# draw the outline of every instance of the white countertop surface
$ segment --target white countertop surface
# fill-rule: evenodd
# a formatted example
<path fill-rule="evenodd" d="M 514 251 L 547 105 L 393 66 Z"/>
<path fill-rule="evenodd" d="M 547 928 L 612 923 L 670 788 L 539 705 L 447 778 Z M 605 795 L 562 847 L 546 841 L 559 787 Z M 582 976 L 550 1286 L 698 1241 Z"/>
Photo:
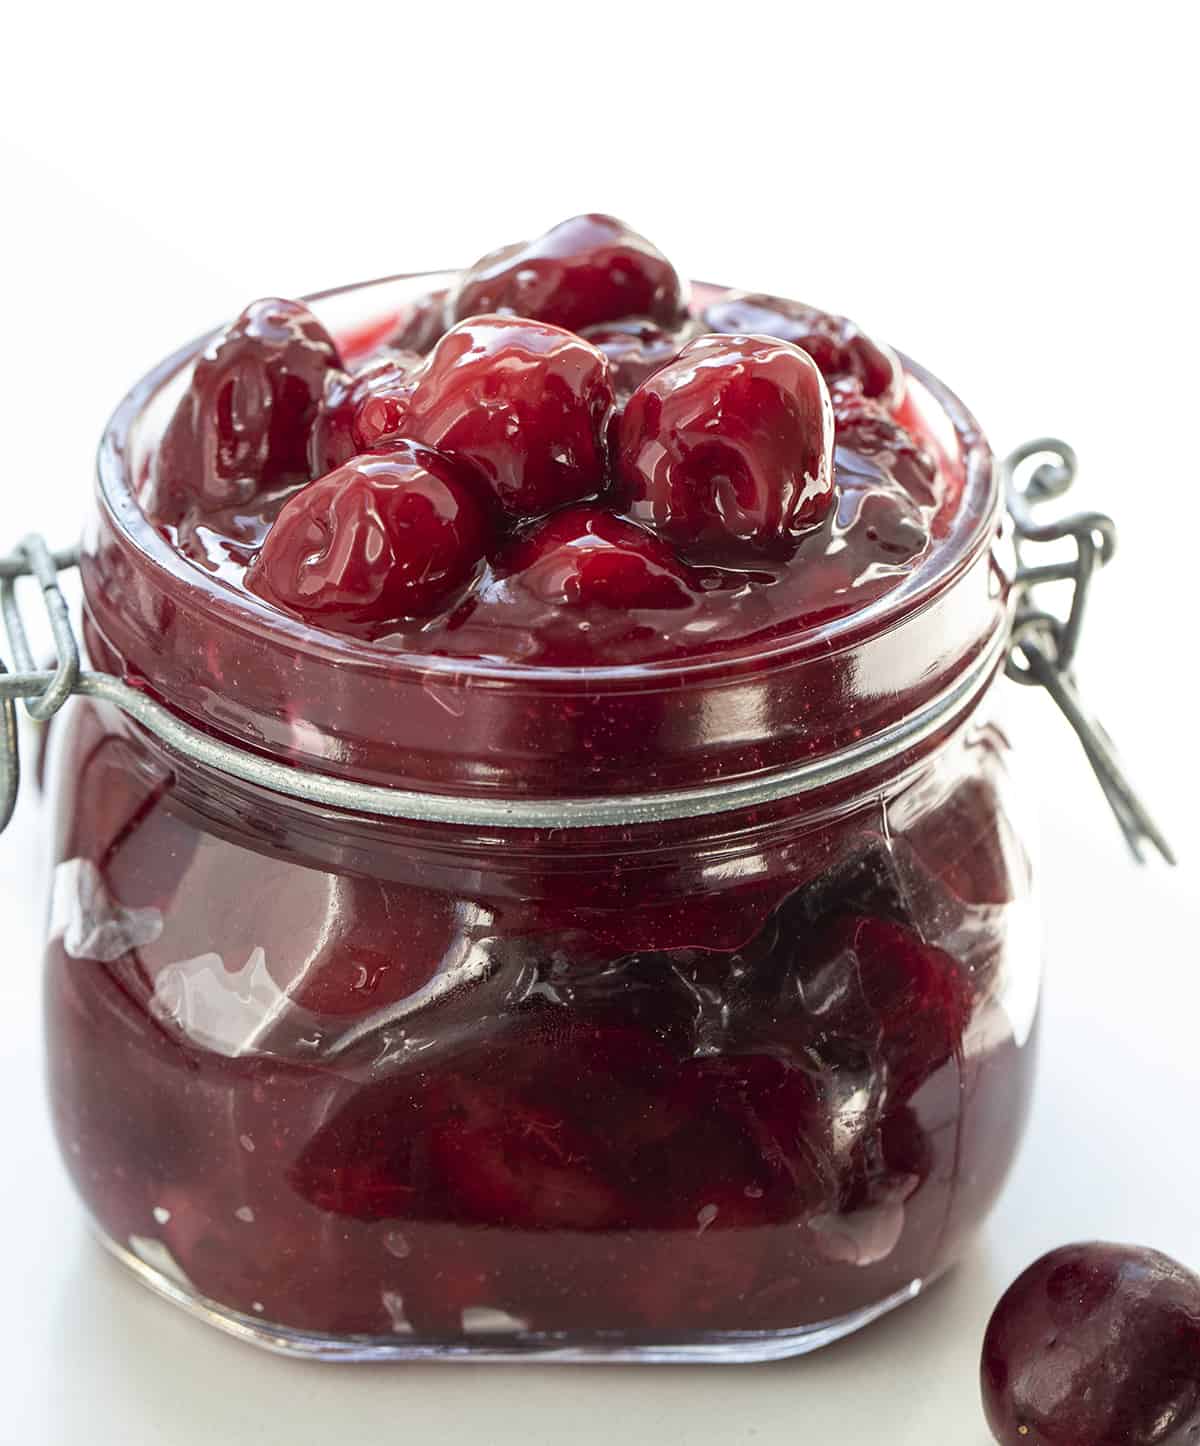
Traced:
<path fill-rule="evenodd" d="M 40 1027 L 41 862 L 32 789 L 0 847 L 0 903 L 7 940 L 0 982 L 5 1145 L 0 1172 L 0 1446 L 366 1446 L 389 1441 L 720 1446 L 985 1446 L 975 1366 L 985 1319 L 1002 1288 L 1037 1253 L 1075 1238 L 1106 1237 L 1155 1245 L 1200 1269 L 1200 1162 L 1196 1122 L 1200 899 L 1192 823 L 1197 814 L 1195 518 L 1200 481 L 1194 449 L 1151 469 L 1144 459 L 1195 425 L 1194 278 L 1181 200 L 1191 87 L 1166 6 L 1142 6 L 1137 33 L 1090 18 L 1087 66 L 1073 65 L 1079 36 L 1040 6 L 1036 34 L 969 32 L 975 12 L 949 11 L 956 40 L 932 88 L 909 83 L 891 29 L 863 73 L 869 96 L 902 108 L 911 133 L 935 136 L 918 185 L 869 151 L 883 206 L 844 200 L 816 225 L 803 186 L 813 112 L 840 117 L 835 160 L 819 175 L 836 188 L 844 159 L 876 145 L 877 108 L 844 106 L 811 57 L 840 43 L 830 16 L 778 40 L 750 4 L 735 41 L 765 65 L 773 46 L 806 46 L 804 112 L 796 114 L 793 88 L 759 90 L 755 149 L 718 125 L 700 155 L 681 143 L 667 178 L 650 137 L 670 135 L 668 99 L 647 85 L 628 164 L 588 174 L 572 127 L 546 136 L 536 169 L 473 166 L 483 119 L 430 75 L 410 80 L 404 96 L 356 95 L 361 126 L 335 122 L 347 68 L 362 68 L 364 35 L 382 47 L 387 12 L 361 6 L 358 31 L 322 46 L 330 113 L 306 127 L 258 91 L 241 107 L 221 102 L 232 73 L 218 16 L 237 14 L 240 52 L 260 57 L 278 42 L 263 20 L 215 3 L 210 27 L 171 37 L 173 65 L 156 64 L 150 47 L 167 43 L 149 12 L 116 4 L 79 17 L 68 48 L 56 43 L 57 10 L 18 21 L 28 60 L 5 87 L 0 184 L 21 224 L 5 223 L 9 286 L 0 359 L 6 449 L 0 552 L 32 526 L 63 543 L 78 529 L 96 435 L 121 390 L 160 355 L 258 293 L 292 294 L 360 276 L 450 263 L 592 205 L 625 213 L 697 274 L 730 276 L 860 313 L 948 378 L 978 410 L 999 449 L 1049 428 L 1066 434 L 1082 456 L 1079 505 L 1111 509 L 1123 532 L 1119 561 L 1098 583 L 1081 678 L 1183 857 L 1178 870 L 1133 867 L 1081 756 L 1047 700 L 1019 699 L 1029 770 L 1041 802 L 1048 972 L 1040 1076 L 1029 1137 L 999 1207 L 967 1260 L 929 1294 L 853 1338 L 800 1361 L 757 1367 L 318 1366 L 276 1359 L 214 1333 L 146 1293 L 93 1245 L 54 1151 L 43 1103 Z M 617 26 L 606 28 L 573 84 L 600 92 L 628 72 Z M 644 45 L 675 56 L 684 43 L 647 9 L 615 5 Z M 493 16 L 500 59 L 525 59 L 543 9 L 531 5 L 521 36 Z M 435 11 L 410 19 L 401 48 L 456 45 Z M 740 209 L 697 213 L 693 199 L 737 169 Z M 535 120 L 533 87 L 505 98 L 503 141 Z M 312 44 L 287 56 L 293 78 L 315 63 Z M 123 58 L 93 64 L 98 45 L 114 36 Z M 1105 77 L 1121 70 L 1123 109 Z M 211 224 L 220 201 L 236 224 Z M 136 144 L 137 166 L 113 165 Z M 438 120 L 422 145 L 421 115 Z"/>

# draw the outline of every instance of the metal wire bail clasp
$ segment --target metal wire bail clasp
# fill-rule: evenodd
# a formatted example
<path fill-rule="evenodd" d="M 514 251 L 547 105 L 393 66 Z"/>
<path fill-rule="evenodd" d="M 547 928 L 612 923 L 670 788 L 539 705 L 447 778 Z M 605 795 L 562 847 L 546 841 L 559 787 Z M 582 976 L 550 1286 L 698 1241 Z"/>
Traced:
<path fill-rule="evenodd" d="M 59 570 L 77 565 L 77 552 L 74 548 L 53 554 L 40 536 L 30 535 L 9 556 L 0 556 L 0 610 L 16 670 L 10 671 L 0 657 L 0 833 L 7 827 L 15 807 L 20 781 L 19 744 L 15 700 L 23 697 L 29 717 L 45 723 L 59 710 L 76 688 L 80 669 L 79 649 L 58 579 Z M 16 580 L 31 575 L 37 582 L 51 629 L 57 664 L 52 672 L 38 671 L 16 595 Z"/>
<path fill-rule="evenodd" d="M 1061 440 L 1041 437 L 1013 450 L 1001 465 L 1018 560 L 1016 608 L 1006 672 L 1017 683 L 1045 687 L 1077 735 L 1135 858 L 1144 863 L 1144 844 L 1150 844 L 1168 863 L 1175 864 L 1173 852 L 1131 785 L 1108 734 L 1083 705 L 1073 672 L 1091 582 L 1097 570 L 1111 560 L 1116 548 L 1116 525 L 1103 513 L 1075 513 L 1052 522 L 1038 523 L 1035 508 L 1066 493 L 1076 477 L 1077 461 L 1073 449 Z M 1070 582 L 1070 602 L 1064 617 L 1040 606 L 1034 591 L 1039 584 Z M 1074 555 L 1058 561 L 1031 564 L 1027 561 L 1030 545 L 1071 542 Z M 1040 458 L 1040 463 L 1030 471 L 1028 465 Z"/>

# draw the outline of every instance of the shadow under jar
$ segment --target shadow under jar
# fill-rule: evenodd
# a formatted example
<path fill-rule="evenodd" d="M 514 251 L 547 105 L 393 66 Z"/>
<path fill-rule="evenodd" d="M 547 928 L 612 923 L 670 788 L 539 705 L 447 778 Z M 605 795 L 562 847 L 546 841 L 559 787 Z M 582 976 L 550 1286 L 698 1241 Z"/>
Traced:
<path fill-rule="evenodd" d="M 493 806 L 495 822 L 451 823 L 340 810 L 276 793 L 174 753 L 108 704 L 77 699 L 55 742 L 56 866 L 47 980 L 51 1088 L 58 1141 L 105 1244 L 156 1289 L 246 1339 L 293 1353 L 357 1358 L 522 1354 L 571 1358 L 753 1360 L 801 1352 L 838 1337 L 910 1297 L 953 1262 L 996 1198 L 1024 1128 L 1040 968 L 1027 856 L 1013 815 L 1008 748 L 989 711 L 1011 619 L 998 486 L 978 427 L 940 383 L 910 367 L 910 392 L 961 474 L 962 499 L 927 567 L 862 611 L 789 639 L 690 659 L 579 671 L 416 656 L 310 629 L 189 565 L 144 517 L 132 496 L 194 350 L 151 373 L 119 409 L 102 446 L 98 504 L 84 547 L 85 638 L 92 663 L 136 683 L 204 733 L 311 773 Z M 321 312 L 340 338 L 394 315 L 429 281 L 398 280 L 328 295 Z M 611 805 L 663 791 L 692 793 L 689 815 L 579 825 L 578 799 Z M 778 798 L 738 793 L 789 770 L 795 782 Z M 511 824 L 512 800 L 543 806 L 537 826 Z"/>

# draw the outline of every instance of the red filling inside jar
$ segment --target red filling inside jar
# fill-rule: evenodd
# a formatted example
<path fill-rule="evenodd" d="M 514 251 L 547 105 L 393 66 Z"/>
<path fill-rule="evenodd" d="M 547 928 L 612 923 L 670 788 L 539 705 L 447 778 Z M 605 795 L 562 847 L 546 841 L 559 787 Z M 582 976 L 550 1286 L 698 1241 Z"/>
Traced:
<path fill-rule="evenodd" d="M 105 1237 L 215 1307 L 320 1341 L 483 1342 L 514 1338 L 683 1348 L 738 1331 L 792 1339 L 899 1298 L 952 1261 L 998 1191 L 1024 1121 L 1033 1015 L 1025 934 L 1028 862 L 1010 817 L 1006 743 L 979 710 L 987 676 L 930 736 L 862 773 L 768 805 L 625 827 L 513 829 L 395 821 L 301 804 L 173 757 L 112 710 L 82 703 L 59 746 L 56 904 L 49 959 L 52 1096 L 67 1164 Z M 836 317 L 699 287 L 690 301 L 664 258 L 597 217 L 585 227 L 485 259 L 465 275 L 353 289 L 325 299 L 330 334 L 263 302 L 188 385 L 187 356 L 163 365 L 118 412 L 102 452 L 99 508 L 85 547 L 85 632 L 92 661 L 156 695 L 196 728 L 244 748 L 338 777 L 487 799 L 597 797 L 736 782 L 835 753 L 898 724 L 992 657 L 1006 621 L 1006 576 L 992 555 L 998 505 L 987 450 L 973 421 L 939 383 Z M 279 375 L 258 366 L 260 333 L 293 350 Z M 611 296 L 638 298 L 632 320 Z"/>

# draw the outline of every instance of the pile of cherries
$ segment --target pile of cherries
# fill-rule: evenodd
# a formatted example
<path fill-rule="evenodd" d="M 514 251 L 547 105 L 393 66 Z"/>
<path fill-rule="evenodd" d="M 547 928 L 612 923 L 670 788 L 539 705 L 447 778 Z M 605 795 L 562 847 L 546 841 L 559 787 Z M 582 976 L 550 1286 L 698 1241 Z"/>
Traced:
<path fill-rule="evenodd" d="M 896 357 L 846 319 L 773 297 L 729 293 L 693 317 L 681 278 L 659 250 L 611 216 L 584 215 L 562 223 L 540 238 L 492 253 L 461 274 L 454 290 L 429 295 L 384 344 L 348 371 L 332 338 L 304 305 L 279 299 L 254 302 L 203 354 L 163 438 L 144 501 L 148 514 L 193 552 L 197 527 L 243 540 L 244 585 L 280 609 L 336 631 L 365 634 L 459 626 L 480 596 L 578 617 L 608 610 L 680 613 L 714 592 L 732 595 L 775 580 L 801 555 L 825 555 L 834 528 L 856 526 L 863 548 L 843 586 L 874 566 L 903 567 L 924 550 L 937 494 L 936 462 L 895 416 L 904 396 L 904 376 Z M 840 492 L 856 498 L 838 521 Z"/>

